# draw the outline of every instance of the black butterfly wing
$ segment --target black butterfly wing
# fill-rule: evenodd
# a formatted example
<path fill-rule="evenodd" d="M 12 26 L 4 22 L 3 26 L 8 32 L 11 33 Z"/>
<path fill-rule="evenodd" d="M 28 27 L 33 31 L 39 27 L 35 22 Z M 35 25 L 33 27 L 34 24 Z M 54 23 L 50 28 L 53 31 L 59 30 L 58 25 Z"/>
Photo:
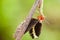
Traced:
<path fill-rule="evenodd" d="M 41 29 L 42 23 L 38 22 L 34 27 L 34 28 L 31 28 L 31 30 L 29 32 L 32 38 L 34 39 L 35 38 L 34 35 L 35 34 L 38 38 L 41 32 Z M 34 29 L 35 32 L 33 32 L 33 29 Z"/>
<path fill-rule="evenodd" d="M 30 34 L 33 39 L 34 39 L 33 28 L 34 26 L 34 30 L 37 37 L 39 37 L 40 33 L 41 33 L 41 29 L 42 23 L 41 23 L 36 19 L 32 18 L 25 32 L 25 33 L 29 31 Z"/>
<path fill-rule="evenodd" d="M 25 32 L 25 33 L 30 30 L 31 30 L 31 29 L 33 26 L 34 25 L 38 22 L 38 20 L 33 18 L 32 18 Z"/>
<path fill-rule="evenodd" d="M 34 39 L 34 34 L 31 32 L 33 32 L 33 28 L 31 28 L 29 32 L 30 36 Z"/>
<path fill-rule="evenodd" d="M 38 35 L 38 38 L 41 32 L 42 23 L 38 22 L 35 27 L 35 33 L 37 37 Z"/>

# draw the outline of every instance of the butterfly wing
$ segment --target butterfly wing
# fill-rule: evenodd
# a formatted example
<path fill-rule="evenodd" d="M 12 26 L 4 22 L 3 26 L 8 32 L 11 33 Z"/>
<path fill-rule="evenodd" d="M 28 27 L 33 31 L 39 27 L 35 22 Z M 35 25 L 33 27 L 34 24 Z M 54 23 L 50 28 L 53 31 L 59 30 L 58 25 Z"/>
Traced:
<path fill-rule="evenodd" d="M 39 21 L 34 27 L 33 26 L 29 32 L 32 38 L 35 39 L 33 38 L 38 38 L 41 32 L 41 27 L 42 25 Z"/>
<path fill-rule="evenodd" d="M 35 33 L 37 37 L 38 35 L 38 38 L 41 32 L 42 23 L 38 22 L 35 27 Z"/>
<path fill-rule="evenodd" d="M 41 32 L 41 26 L 42 26 L 42 23 L 40 23 L 37 19 L 32 18 L 25 32 L 25 33 L 29 31 L 30 36 L 34 39 L 35 38 L 39 37 L 40 34 Z M 34 34 L 36 34 L 34 35 Z M 35 36 L 35 35 L 37 35 Z"/>
<path fill-rule="evenodd" d="M 34 25 L 38 22 L 38 20 L 33 18 L 32 18 L 25 32 L 25 33 L 30 30 L 31 30 L 31 29 L 33 26 Z"/>

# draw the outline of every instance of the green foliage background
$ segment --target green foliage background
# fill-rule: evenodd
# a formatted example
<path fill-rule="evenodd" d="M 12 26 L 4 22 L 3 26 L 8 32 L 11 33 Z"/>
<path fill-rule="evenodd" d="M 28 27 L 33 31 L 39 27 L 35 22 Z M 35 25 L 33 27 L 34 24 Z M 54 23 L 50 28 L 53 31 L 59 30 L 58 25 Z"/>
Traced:
<path fill-rule="evenodd" d="M 29 11 L 35 0 L 0 0 L 0 40 L 15 40 L 13 37 L 13 35 L 15 31 L 18 24 L 25 19 L 28 14 Z M 50 24 L 45 23 L 47 22 L 43 22 L 43 24 L 40 37 L 38 38 L 40 39 L 33 39 L 36 40 L 60 40 L 60 0 L 44 0 L 44 8 L 43 8 L 45 16 L 46 16 L 50 23 Z M 27 32 L 23 37 L 22 40 L 33 40 Z M 37 12 L 34 17 L 35 17 L 39 14 Z"/>

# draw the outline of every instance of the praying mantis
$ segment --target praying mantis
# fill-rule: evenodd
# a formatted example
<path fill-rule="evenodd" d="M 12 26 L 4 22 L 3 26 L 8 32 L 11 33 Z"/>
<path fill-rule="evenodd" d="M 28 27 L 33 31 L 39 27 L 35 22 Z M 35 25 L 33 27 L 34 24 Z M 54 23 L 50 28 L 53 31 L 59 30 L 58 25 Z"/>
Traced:
<path fill-rule="evenodd" d="M 43 22 L 44 18 L 45 20 L 44 15 L 42 10 L 43 6 L 43 0 L 36 0 L 31 9 L 29 12 L 29 14 L 24 21 L 20 24 L 18 26 L 14 35 L 15 39 L 17 40 L 21 40 L 22 36 L 26 33 L 26 31 L 28 28 L 28 26 L 31 26 L 34 25 L 32 26 L 36 26 L 37 24 L 38 23 L 41 27 L 41 22 L 40 24 L 39 21 L 40 19 L 40 23 L 42 19 Z M 32 17 L 36 9 L 36 7 L 40 8 L 38 9 L 40 14 L 42 15 L 40 16 L 38 16 L 38 20 L 36 19 L 32 19 Z M 33 24 L 31 22 L 33 21 L 30 20 L 36 20 L 35 24 L 34 22 Z M 32 25 L 31 25 L 29 24 L 31 23 L 32 24 Z M 39 31 L 41 29 L 40 27 Z M 35 37 L 37 38 L 36 35 Z M 31 31 L 30 32 L 31 34 Z M 39 35 L 38 34 L 38 36 L 39 36 Z M 32 37 L 33 39 L 33 36 Z"/>

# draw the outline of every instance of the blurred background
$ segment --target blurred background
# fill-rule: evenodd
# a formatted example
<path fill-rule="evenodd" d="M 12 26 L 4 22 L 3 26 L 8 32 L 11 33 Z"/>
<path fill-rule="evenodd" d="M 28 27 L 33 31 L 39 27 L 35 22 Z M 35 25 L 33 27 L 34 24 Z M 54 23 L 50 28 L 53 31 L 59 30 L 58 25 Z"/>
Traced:
<path fill-rule="evenodd" d="M 19 24 L 25 19 L 28 14 L 29 11 L 33 4 L 35 0 L 0 0 L 0 40 L 15 40 L 13 37 L 13 35 L 16 29 L 18 24 Z M 33 39 L 36 40 L 60 40 L 60 0 L 44 0 L 44 9 L 43 7 L 44 14 L 49 22 L 49 24 L 48 24 L 45 22 L 43 22 L 43 24 L 40 37 L 37 39 Z M 22 40 L 33 40 L 30 36 L 28 32 L 23 36 Z M 39 14 L 35 12 L 36 13 L 33 17 L 37 18 L 35 17 L 39 15 Z"/>

